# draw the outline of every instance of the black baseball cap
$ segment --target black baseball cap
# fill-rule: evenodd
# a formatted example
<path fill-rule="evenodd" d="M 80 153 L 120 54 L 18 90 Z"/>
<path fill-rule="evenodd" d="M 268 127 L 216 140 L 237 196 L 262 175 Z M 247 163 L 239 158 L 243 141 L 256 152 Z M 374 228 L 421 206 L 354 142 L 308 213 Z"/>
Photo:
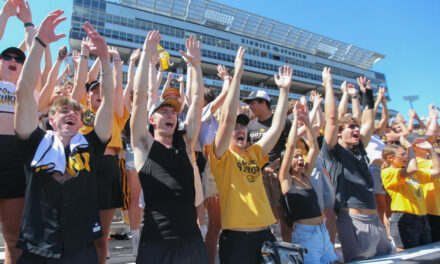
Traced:
<path fill-rule="evenodd" d="M 86 91 L 89 92 L 94 88 L 99 86 L 101 84 L 97 81 L 93 81 L 89 83 L 86 83 Z"/>
<path fill-rule="evenodd" d="M 7 56 L 8 54 L 12 54 L 16 55 L 18 59 L 22 60 L 24 62 L 26 58 L 25 54 L 24 53 L 21 49 L 14 47 L 9 47 L 2 51 L 1 55 L 3 56 Z"/>
<path fill-rule="evenodd" d="M 245 114 L 239 114 L 236 119 L 236 123 L 246 126 L 248 125 L 250 121 L 249 117 Z"/>

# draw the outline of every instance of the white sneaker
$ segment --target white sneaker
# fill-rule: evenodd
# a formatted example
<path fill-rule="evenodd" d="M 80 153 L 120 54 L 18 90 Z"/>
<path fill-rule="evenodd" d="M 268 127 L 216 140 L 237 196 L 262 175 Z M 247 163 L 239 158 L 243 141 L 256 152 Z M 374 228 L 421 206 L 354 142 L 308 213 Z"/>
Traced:
<path fill-rule="evenodd" d="M 139 234 L 138 236 L 134 235 L 133 234 L 131 239 L 132 245 L 132 255 L 137 256 L 139 243 L 140 239 Z"/>

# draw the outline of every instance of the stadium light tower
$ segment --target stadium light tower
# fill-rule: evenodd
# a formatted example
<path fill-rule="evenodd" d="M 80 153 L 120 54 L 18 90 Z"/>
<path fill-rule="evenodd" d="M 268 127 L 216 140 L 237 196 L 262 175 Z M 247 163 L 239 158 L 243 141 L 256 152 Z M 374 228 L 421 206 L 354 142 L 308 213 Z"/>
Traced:
<path fill-rule="evenodd" d="M 414 95 L 410 96 L 403 96 L 403 98 L 405 101 L 409 101 L 410 103 L 410 105 L 411 109 L 415 109 L 413 107 L 413 102 L 419 99 L 419 96 L 417 95 Z"/>

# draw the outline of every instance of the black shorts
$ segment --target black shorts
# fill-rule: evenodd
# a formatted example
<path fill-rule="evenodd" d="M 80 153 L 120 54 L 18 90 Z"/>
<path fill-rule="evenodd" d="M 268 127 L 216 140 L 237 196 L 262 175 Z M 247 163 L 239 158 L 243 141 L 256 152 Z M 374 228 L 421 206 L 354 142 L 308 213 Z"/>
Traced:
<path fill-rule="evenodd" d="M 0 199 L 16 198 L 20 197 L 24 197 L 25 191 L 25 186 L 26 182 L 24 173 L 23 154 L 19 150 L 17 139 L 14 135 L 0 135 Z"/>
<path fill-rule="evenodd" d="M 393 212 L 389 220 L 390 226 L 390 232 L 393 239 L 397 248 L 402 248 L 407 249 L 426 244 L 431 243 L 431 236 L 429 223 L 426 215 L 421 216 L 408 213 L 398 212 Z"/>
<path fill-rule="evenodd" d="M 104 156 L 97 158 L 96 173 L 97 186 L 98 202 L 98 210 L 104 210 L 118 208 L 123 207 L 123 197 L 121 184 L 120 177 L 121 177 L 118 158 L 117 156 L 109 155 L 104 155 Z"/>
<path fill-rule="evenodd" d="M 269 229 L 264 230 L 252 232 L 247 232 L 227 230 L 222 230 L 219 240 L 219 255 L 220 263 L 225 264 L 236 264 L 234 263 L 247 264 L 245 263 L 252 264 L 259 263 L 263 260 L 261 250 L 264 241 L 269 241 L 273 242 L 277 240 L 276 239 Z"/>
<path fill-rule="evenodd" d="M 59 259 L 48 258 L 27 252 L 23 252 L 23 253 L 18 260 L 16 264 L 75 264 L 79 263 L 84 264 L 97 264 L 98 260 L 95 245 L 92 243 L 87 246 L 74 255 L 67 257 L 62 257 Z"/>
<path fill-rule="evenodd" d="M 204 264 L 208 263 L 208 259 L 205 245 L 201 236 L 196 236 L 198 237 L 183 239 L 178 239 L 159 241 L 140 241 L 136 263 L 139 264 L 145 264 L 143 263 L 153 264 Z"/>

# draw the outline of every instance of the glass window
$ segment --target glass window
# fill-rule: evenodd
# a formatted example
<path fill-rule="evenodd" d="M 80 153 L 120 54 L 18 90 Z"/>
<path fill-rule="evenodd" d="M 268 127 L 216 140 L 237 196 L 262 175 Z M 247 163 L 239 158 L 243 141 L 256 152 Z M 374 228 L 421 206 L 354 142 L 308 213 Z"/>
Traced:
<path fill-rule="evenodd" d="M 99 2 L 98 1 L 94 1 L 94 0 L 90 2 L 92 2 L 91 5 L 92 3 L 91 7 L 95 9 L 98 9 L 99 7 Z"/>
<path fill-rule="evenodd" d="M 121 25 L 126 26 L 127 26 L 127 18 L 123 17 L 121 17 Z"/>
<path fill-rule="evenodd" d="M 122 40 L 126 40 L 127 36 L 127 33 L 125 32 L 119 32 L 119 38 Z"/>
<path fill-rule="evenodd" d="M 130 19 L 128 19 L 128 26 L 132 28 L 134 28 L 134 20 Z"/>
<path fill-rule="evenodd" d="M 115 39 L 119 39 L 119 36 L 118 31 L 116 31 L 112 30 L 112 38 Z"/>

